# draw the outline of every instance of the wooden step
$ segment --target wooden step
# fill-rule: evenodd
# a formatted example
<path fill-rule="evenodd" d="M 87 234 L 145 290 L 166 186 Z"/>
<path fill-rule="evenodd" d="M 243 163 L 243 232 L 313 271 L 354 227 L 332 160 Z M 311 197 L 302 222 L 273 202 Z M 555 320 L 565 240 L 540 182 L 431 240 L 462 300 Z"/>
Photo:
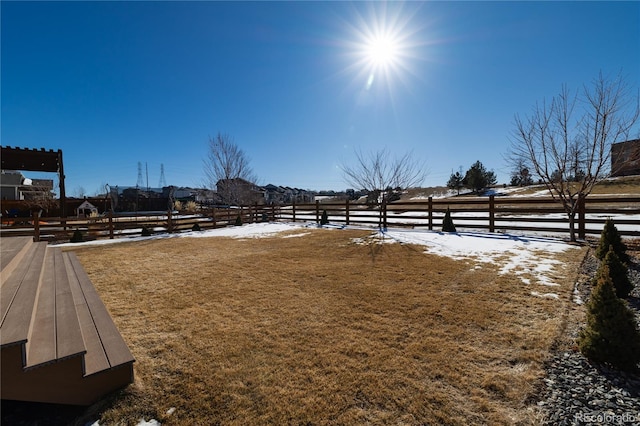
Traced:
<path fill-rule="evenodd" d="M 0 346 L 27 343 L 31 320 L 39 286 L 40 276 L 46 248 L 46 243 L 34 243 L 29 249 L 24 258 L 0 288 Z"/>
<path fill-rule="evenodd" d="M 46 251 L 41 277 L 39 293 L 31 324 L 31 330 L 26 349 L 27 355 L 26 368 L 38 367 L 44 364 L 61 360 L 68 357 L 81 355 L 86 352 L 78 318 L 61 250 L 57 248 L 48 247 Z"/>
<path fill-rule="evenodd" d="M 0 239 L 0 245 L 2 246 L 0 260 L 1 279 L 3 283 L 11 274 L 17 265 L 19 264 L 33 242 L 33 237 L 6 237 Z"/>
<path fill-rule="evenodd" d="M 63 252 L 63 257 L 66 265 L 74 301 L 82 329 L 82 333 L 87 351 L 85 358 L 85 375 L 90 375 L 105 370 L 132 363 L 134 359 L 128 347 L 120 334 L 106 308 L 75 254 L 71 252 Z"/>
<path fill-rule="evenodd" d="M 0 390 L 4 399 L 39 402 L 84 405 L 92 404 L 107 394 L 133 382 L 133 357 L 75 254 L 62 252 L 59 248 L 47 247 L 47 243 L 30 243 L 8 277 L 4 276 L 0 290 Z M 14 253 L 14 260 L 22 249 L 2 245 L 2 253 Z"/>

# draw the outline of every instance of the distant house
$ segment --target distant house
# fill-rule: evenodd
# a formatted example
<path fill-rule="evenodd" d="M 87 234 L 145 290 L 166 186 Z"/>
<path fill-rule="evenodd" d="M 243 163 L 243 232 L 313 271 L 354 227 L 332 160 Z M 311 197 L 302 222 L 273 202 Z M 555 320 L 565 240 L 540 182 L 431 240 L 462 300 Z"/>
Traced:
<path fill-rule="evenodd" d="M 87 200 L 84 200 L 76 209 L 76 213 L 77 217 L 81 218 L 82 217 L 90 217 L 98 214 L 98 209 L 92 204 Z"/>
<path fill-rule="evenodd" d="M 0 188 L 2 200 L 30 200 L 48 199 L 53 198 L 53 180 L 45 179 L 32 179 L 26 178 L 20 171 L 2 171 L 0 175 Z"/>
<path fill-rule="evenodd" d="M 264 202 L 264 194 L 260 187 L 253 183 L 241 178 L 236 178 L 232 179 L 222 179 L 217 182 L 217 192 L 224 204 L 239 205 L 244 205 Z"/>
<path fill-rule="evenodd" d="M 611 175 L 615 177 L 620 176 L 640 175 L 640 139 L 633 140 L 612 144 L 611 151 Z"/>
<path fill-rule="evenodd" d="M 274 204 L 278 205 L 281 204 L 302 203 L 308 203 L 313 201 L 314 194 L 309 191 L 297 188 L 286 187 L 270 184 L 263 187 L 265 204 Z"/>
<path fill-rule="evenodd" d="M 0 180 L 1 200 L 22 200 L 25 198 L 20 190 L 22 186 L 25 179 L 21 172 L 8 172 L 2 171 L 0 176 Z"/>

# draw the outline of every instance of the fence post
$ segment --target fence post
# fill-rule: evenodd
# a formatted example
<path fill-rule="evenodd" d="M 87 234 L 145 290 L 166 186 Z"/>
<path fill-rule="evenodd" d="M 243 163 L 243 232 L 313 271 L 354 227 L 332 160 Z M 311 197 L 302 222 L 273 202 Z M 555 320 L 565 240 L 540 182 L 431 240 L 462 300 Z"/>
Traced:
<path fill-rule="evenodd" d="M 275 212 L 275 204 L 272 204 L 271 207 L 271 219 L 272 217 L 271 221 L 275 222 L 276 221 Z"/>
<path fill-rule="evenodd" d="M 578 196 L 578 237 L 584 240 L 586 237 L 586 208 L 585 204 L 586 198 L 584 194 L 580 193 Z"/>
<path fill-rule="evenodd" d="M 39 212 L 38 212 L 34 210 L 32 213 L 34 229 L 34 234 L 33 241 L 35 242 L 39 242 L 40 240 L 40 231 L 39 216 Z"/>
<path fill-rule="evenodd" d="M 168 209 L 167 214 L 167 232 L 172 234 L 173 230 L 172 215 L 172 211 Z"/>
<path fill-rule="evenodd" d="M 319 200 L 316 200 L 316 224 L 319 224 L 320 222 L 319 204 L 320 204 Z"/>
<path fill-rule="evenodd" d="M 347 227 L 350 223 L 350 215 L 349 217 L 350 211 L 350 203 L 349 199 L 346 200 L 345 213 L 345 220 Z"/>
<path fill-rule="evenodd" d="M 295 222 L 296 220 L 296 208 L 295 199 L 292 204 L 292 221 Z"/>
<path fill-rule="evenodd" d="M 108 214 L 108 221 L 109 235 L 109 239 L 114 239 L 114 235 L 113 216 L 113 212 L 110 210 Z"/>
<path fill-rule="evenodd" d="M 433 230 L 433 199 L 430 195 L 430 197 L 428 197 L 428 228 L 430 231 Z"/>
<path fill-rule="evenodd" d="M 214 205 L 211 210 L 211 214 L 213 225 L 214 230 L 216 227 L 216 209 Z"/>
<path fill-rule="evenodd" d="M 383 218 L 382 216 L 383 221 L 382 225 L 384 230 L 386 231 L 388 227 L 387 220 L 387 203 L 384 199 L 382 205 L 382 210 Z"/>
<path fill-rule="evenodd" d="M 493 194 L 489 196 L 489 232 L 491 233 L 495 232 L 495 197 Z"/>

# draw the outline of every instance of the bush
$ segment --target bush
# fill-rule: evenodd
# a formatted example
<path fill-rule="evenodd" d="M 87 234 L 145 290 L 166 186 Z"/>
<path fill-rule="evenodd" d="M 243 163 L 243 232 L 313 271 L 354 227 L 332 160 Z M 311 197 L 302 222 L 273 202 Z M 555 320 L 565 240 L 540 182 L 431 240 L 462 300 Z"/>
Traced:
<path fill-rule="evenodd" d="M 201 231 L 200 225 L 197 223 L 195 223 L 192 227 L 192 231 Z"/>
<path fill-rule="evenodd" d="M 451 217 L 450 209 L 448 207 L 444 217 L 442 225 L 442 231 L 445 232 L 456 232 L 456 229 Z"/>
<path fill-rule="evenodd" d="M 198 206 L 196 202 L 194 201 L 188 201 L 184 206 L 184 208 L 187 212 L 194 213 L 198 210 Z"/>
<path fill-rule="evenodd" d="M 611 246 L 620 260 L 624 263 L 629 263 L 630 259 L 626 252 L 627 247 L 622 241 L 617 229 L 611 219 L 607 219 L 601 234 L 599 245 L 596 251 L 596 255 L 599 259 L 603 260 L 607 254 Z"/>
<path fill-rule="evenodd" d="M 235 221 L 235 226 L 242 226 L 242 219 L 240 215 L 238 215 Z"/>
<path fill-rule="evenodd" d="M 148 227 L 144 226 L 143 227 L 141 232 L 141 236 L 151 236 L 152 234 L 151 230 Z"/>
<path fill-rule="evenodd" d="M 320 226 L 325 225 L 329 223 L 327 211 L 325 210 L 323 210 L 320 221 Z"/>
<path fill-rule="evenodd" d="M 84 240 L 83 236 L 80 230 L 78 229 L 76 229 L 73 234 L 71 239 L 70 240 L 71 243 L 76 243 L 83 242 Z"/>
<path fill-rule="evenodd" d="M 619 259 L 612 246 L 611 245 L 609 250 L 600 266 L 596 275 L 596 282 L 600 274 L 604 274 L 603 270 L 605 266 L 608 268 L 608 272 L 615 290 L 617 297 L 622 298 L 628 297 L 633 288 L 633 286 L 628 277 L 628 269 Z"/>
<path fill-rule="evenodd" d="M 604 265 L 598 276 L 597 282 L 587 306 L 587 324 L 585 329 L 581 331 L 578 341 L 581 352 L 588 358 L 596 362 L 606 363 L 623 370 L 635 370 L 640 360 L 640 332 L 637 328 L 633 314 L 629 309 L 624 301 L 616 297 L 608 266 Z"/>

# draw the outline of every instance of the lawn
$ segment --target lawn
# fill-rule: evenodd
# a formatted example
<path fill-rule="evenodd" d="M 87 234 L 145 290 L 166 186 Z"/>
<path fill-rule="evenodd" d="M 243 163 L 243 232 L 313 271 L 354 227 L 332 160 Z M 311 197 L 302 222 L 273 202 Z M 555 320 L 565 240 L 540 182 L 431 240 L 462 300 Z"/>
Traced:
<path fill-rule="evenodd" d="M 156 419 L 166 425 L 179 424 L 533 424 L 538 420 L 535 404 L 529 400 L 543 374 L 542 364 L 561 331 L 571 300 L 574 279 L 585 249 L 575 249 L 557 253 L 535 253 L 540 257 L 563 261 L 548 272 L 557 286 L 552 287 L 558 298 L 534 297 L 526 273 L 505 272 L 499 260 L 479 264 L 473 259 L 456 259 L 425 253 L 424 247 L 410 244 L 384 244 L 368 238 L 372 231 L 300 229 L 263 238 L 173 238 L 79 249 L 77 253 L 136 358 L 134 384 L 96 409 L 102 416 L 100 424 L 135 424 L 141 419 Z"/>

